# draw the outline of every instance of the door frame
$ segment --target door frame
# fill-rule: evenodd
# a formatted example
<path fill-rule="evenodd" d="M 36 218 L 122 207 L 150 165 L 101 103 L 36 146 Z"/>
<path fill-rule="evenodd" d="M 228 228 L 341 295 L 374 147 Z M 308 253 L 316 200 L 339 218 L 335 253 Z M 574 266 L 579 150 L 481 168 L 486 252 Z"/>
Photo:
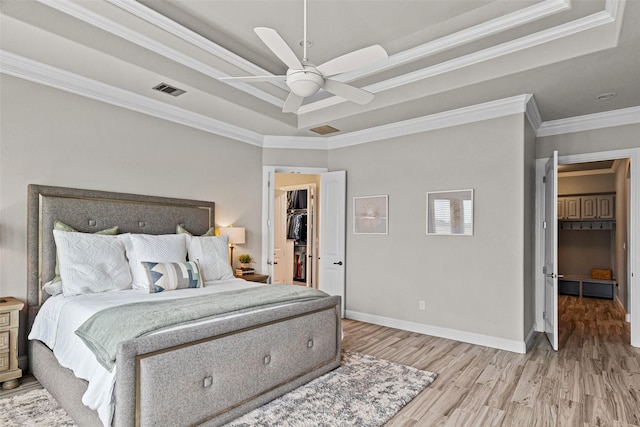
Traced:
<path fill-rule="evenodd" d="M 631 158 L 630 198 L 629 203 L 629 219 L 628 224 L 629 230 L 628 255 L 630 261 L 628 267 L 628 291 L 630 307 L 631 346 L 640 347 L 640 260 L 637 254 L 640 247 L 640 222 L 638 217 L 640 213 L 640 148 L 617 150 L 558 156 L 558 164 L 571 164 L 607 160 Z M 544 309 L 544 277 L 542 270 L 544 255 L 544 230 L 542 226 L 544 215 L 544 189 L 542 182 L 547 158 L 536 159 L 536 211 L 535 232 L 536 236 L 535 249 L 535 281 L 536 331 L 544 332 L 544 321 L 542 317 Z"/>
<path fill-rule="evenodd" d="M 270 182 L 271 176 L 275 181 L 275 173 L 305 174 L 320 174 L 328 172 L 328 168 L 314 167 L 278 166 L 263 166 L 262 215 L 261 229 L 262 239 L 261 273 L 272 275 L 271 266 L 273 255 L 273 226 L 269 224 L 269 218 L 273 218 L 274 213 L 273 206 L 274 182 Z"/>

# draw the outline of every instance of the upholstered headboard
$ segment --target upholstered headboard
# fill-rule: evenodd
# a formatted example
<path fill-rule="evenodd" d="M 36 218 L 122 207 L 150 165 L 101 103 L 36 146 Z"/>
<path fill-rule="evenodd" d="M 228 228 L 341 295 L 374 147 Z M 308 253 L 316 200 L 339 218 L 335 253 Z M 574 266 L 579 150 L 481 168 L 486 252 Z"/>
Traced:
<path fill-rule="evenodd" d="M 56 253 L 52 230 L 55 221 L 60 221 L 81 232 L 94 232 L 118 225 L 120 233 L 168 234 L 175 233 L 177 224 L 183 224 L 186 229 L 196 235 L 205 233 L 214 223 L 214 213 L 215 203 L 192 200 L 160 197 L 37 185 L 30 184 L 28 188 L 27 260 L 27 301 L 30 326 L 39 307 L 47 299 L 47 294 L 42 291 L 42 285 L 54 277 Z"/>

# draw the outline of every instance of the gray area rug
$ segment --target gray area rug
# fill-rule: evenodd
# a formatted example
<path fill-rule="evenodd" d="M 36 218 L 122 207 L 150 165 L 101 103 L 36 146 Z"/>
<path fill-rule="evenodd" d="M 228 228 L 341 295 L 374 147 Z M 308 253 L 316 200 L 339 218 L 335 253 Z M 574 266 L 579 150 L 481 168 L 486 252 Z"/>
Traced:
<path fill-rule="evenodd" d="M 359 353 L 344 352 L 340 367 L 229 423 L 224 427 L 273 426 L 285 427 L 348 426 L 380 426 L 384 424 L 414 397 L 435 380 L 436 374 Z M 76 426 L 73 422 L 46 390 L 38 389 L 0 400 L 0 426 Z"/>

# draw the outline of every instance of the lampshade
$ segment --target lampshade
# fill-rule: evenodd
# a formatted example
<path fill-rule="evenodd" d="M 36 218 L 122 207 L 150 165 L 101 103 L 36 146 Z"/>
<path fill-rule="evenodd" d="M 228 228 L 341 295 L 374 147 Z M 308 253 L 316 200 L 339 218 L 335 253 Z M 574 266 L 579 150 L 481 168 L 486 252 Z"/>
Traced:
<path fill-rule="evenodd" d="M 229 242 L 230 245 L 239 244 L 245 244 L 245 227 L 236 227 L 230 226 L 228 227 L 219 227 L 219 234 L 224 236 L 224 235 L 228 236 Z"/>

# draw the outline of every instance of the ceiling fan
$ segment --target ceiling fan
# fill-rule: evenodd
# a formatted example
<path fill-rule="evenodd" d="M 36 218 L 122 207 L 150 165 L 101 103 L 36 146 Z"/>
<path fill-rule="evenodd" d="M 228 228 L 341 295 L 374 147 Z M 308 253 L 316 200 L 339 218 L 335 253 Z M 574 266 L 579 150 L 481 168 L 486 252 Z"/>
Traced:
<path fill-rule="evenodd" d="M 262 27 L 254 28 L 254 31 L 265 44 L 288 68 L 286 75 L 278 76 L 223 77 L 218 80 L 228 80 L 250 82 L 277 81 L 284 81 L 291 91 L 286 100 L 282 112 L 297 112 L 305 98 L 314 94 L 322 89 L 353 102 L 363 105 L 371 101 L 375 96 L 371 93 L 357 87 L 329 78 L 334 76 L 354 70 L 388 58 L 386 51 L 379 45 L 373 45 L 348 53 L 317 66 L 307 60 L 307 0 L 304 0 L 304 20 L 303 59 L 299 60 L 281 36 L 273 29 Z"/>

